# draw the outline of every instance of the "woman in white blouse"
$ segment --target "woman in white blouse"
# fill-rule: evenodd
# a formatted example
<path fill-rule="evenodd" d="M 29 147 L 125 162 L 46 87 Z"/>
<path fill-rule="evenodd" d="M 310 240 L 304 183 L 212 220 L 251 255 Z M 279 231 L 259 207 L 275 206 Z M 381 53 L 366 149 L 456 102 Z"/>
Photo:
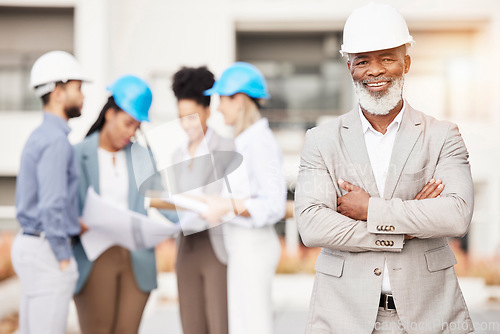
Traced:
<path fill-rule="evenodd" d="M 261 99 L 269 98 L 266 82 L 260 71 L 249 63 L 237 62 L 224 71 L 221 77 L 205 94 L 220 94 L 220 104 L 218 109 L 224 116 L 226 124 L 233 126 L 236 151 L 243 156 L 243 162 L 235 171 L 228 176 L 228 186 L 222 196 L 205 197 L 210 209 L 202 216 L 214 225 L 227 217 L 234 212 L 235 216 L 224 224 L 226 248 L 228 255 L 228 296 L 229 334 L 273 334 L 272 282 L 280 255 L 280 244 L 274 226 L 285 215 L 286 187 L 282 169 L 282 153 L 269 127 L 267 119 L 261 117 L 259 110 Z"/>

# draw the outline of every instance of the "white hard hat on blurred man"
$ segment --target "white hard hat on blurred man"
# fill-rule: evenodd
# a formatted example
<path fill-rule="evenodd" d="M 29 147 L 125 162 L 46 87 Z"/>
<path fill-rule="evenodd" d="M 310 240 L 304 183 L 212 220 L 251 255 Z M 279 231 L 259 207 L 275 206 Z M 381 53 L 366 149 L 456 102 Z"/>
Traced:
<path fill-rule="evenodd" d="M 74 56 L 64 51 L 51 51 L 38 58 L 32 68 L 31 73 L 30 84 L 31 88 L 35 89 L 35 93 L 39 98 L 53 91 L 57 82 L 65 83 L 71 80 L 88 81 L 84 74 L 81 66 L 75 58 Z"/>
<path fill-rule="evenodd" d="M 409 32 L 407 24 L 404 18 L 396 9 L 389 5 L 370 2 L 369 4 L 353 11 L 346 21 L 343 33 L 343 43 L 341 47 L 340 53 L 344 56 L 350 53 L 358 53 L 389 49 L 403 45 L 413 46 L 415 42 Z"/>

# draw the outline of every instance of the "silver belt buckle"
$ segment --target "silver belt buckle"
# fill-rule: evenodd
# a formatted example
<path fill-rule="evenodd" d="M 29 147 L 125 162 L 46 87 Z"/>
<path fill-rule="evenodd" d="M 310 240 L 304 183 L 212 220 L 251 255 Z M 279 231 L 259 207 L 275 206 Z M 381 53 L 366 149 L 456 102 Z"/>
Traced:
<path fill-rule="evenodd" d="M 393 295 L 391 294 L 386 294 L 382 295 L 384 296 L 384 310 L 387 310 L 385 311 L 389 310 L 388 305 L 388 299 L 389 297 L 393 297 Z"/>

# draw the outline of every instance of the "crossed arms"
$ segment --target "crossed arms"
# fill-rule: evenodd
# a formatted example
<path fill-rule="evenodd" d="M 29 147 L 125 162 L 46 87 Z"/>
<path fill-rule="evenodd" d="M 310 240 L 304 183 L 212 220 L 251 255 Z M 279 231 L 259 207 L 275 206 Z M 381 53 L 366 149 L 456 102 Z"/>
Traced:
<path fill-rule="evenodd" d="M 348 193 L 339 197 L 340 190 L 338 182 L 328 169 L 315 141 L 314 132 L 308 131 L 302 155 L 300 169 L 296 191 L 296 215 L 300 234 L 304 243 L 311 247 L 323 247 L 351 252 L 374 251 L 383 251 L 400 252 L 403 247 L 404 237 L 431 238 L 462 236 L 467 232 L 472 215 L 473 201 L 473 189 L 467 151 L 456 126 L 450 125 L 446 138 L 439 153 L 439 158 L 435 169 L 434 178 L 442 181 L 444 187 L 438 189 L 439 183 L 428 184 L 422 189 L 416 189 L 417 194 L 410 201 L 397 198 L 387 199 L 371 197 L 362 189 L 349 183 L 340 182 Z M 393 229 L 380 230 L 379 226 L 393 225 Z"/>

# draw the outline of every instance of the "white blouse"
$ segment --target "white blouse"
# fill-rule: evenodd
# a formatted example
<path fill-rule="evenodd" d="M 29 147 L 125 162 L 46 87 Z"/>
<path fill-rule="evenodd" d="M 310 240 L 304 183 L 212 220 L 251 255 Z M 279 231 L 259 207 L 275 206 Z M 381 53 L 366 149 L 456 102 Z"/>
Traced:
<path fill-rule="evenodd" d="M 286 204 L 286 185 L 283 170 L 283 164 L 282 153 L 266 119 L 262 118 L 244 131 L 235 138 L 236 151 L 243 156 L 243 162 L 234 172 L 228 175 L 229 188 L 224 186 L 223 196 L 239 199 L 247 199 L 244 204 L 251 217 L 237 216 L 228 222 L 240 226 L 257 228 L 275 224 L 284 217 Z"/>
<path fill-rule="evenodd" d="M 128 209 L 129 207 L 128 203 L 129 183 L 128 171 L 125 151 L 121 150 L 117 152 L 110 152 L 100 147 L 98 149 L 99 177 L 100 195 L 103 199 L 111 202 L 123 209 Z M 114 164 L 113 161 L 113 156 L 114 158 Z"/>

